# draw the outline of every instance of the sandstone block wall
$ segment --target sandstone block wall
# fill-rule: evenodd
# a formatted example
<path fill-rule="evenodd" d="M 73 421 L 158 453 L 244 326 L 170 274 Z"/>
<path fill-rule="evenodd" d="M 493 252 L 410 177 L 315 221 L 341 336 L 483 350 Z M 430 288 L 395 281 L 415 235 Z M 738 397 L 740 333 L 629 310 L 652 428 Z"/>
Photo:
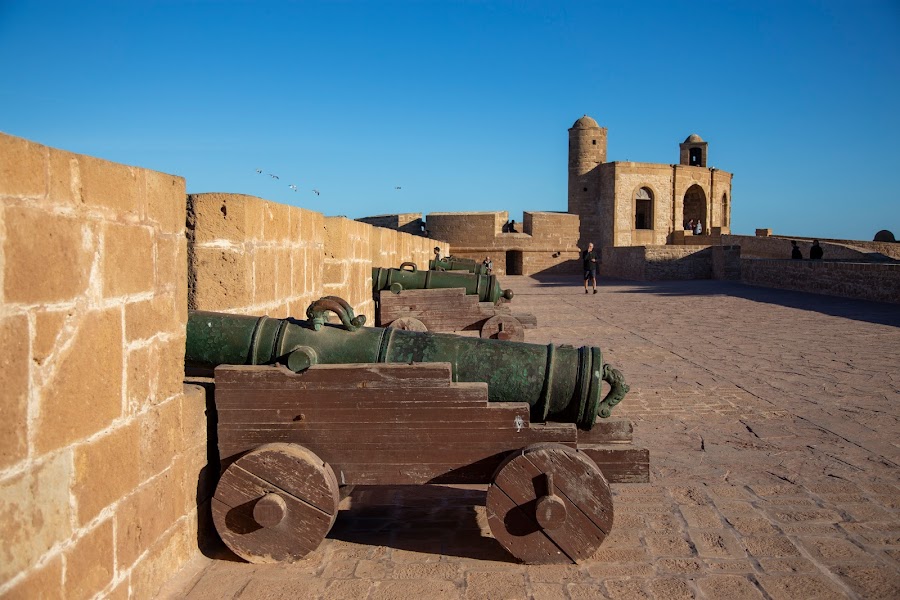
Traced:
<path fill-rule="evenodd" d="M 380 215 L 361 218 L 356 220 L 373 226 L 395 230 L 414 235 L 425 236 L 424 223 L 420 213 L 398 213 L 400 214 Z"/>
<path fill-rule="evenodd" d="M 492 259 L 495 274 L 533 275 L 539 273 L 571 273 L 580 269 L 578 241 L 580 220 L 577 214 L 536 211 L 523 213 L 523 222 L 515 224 L 516 232 L 502 232 L 503 226 L 508 220 L 506 211 L 487 213 L 483 212 L 465 213 L 433 213 L 426 216 L 430 235 L 449 242 L 451 255 L 474 259 L 480 262 L 488 256 Z"/>
<path fill-rule="evenodd" d="M 643 281 L 709 279 L 713 277 L 713 252 L 710 247 L 692 246 L 640 246 L 604 248 L 604 259 L 600 267 L 600 276 Z M 725 272 L 725 256 L 723 256 L 722 272 Z M 736 261 L 736 255 L 732 254 L 728 259 Z M 733 274 L 734 266 L 729 266 L 729 274 Z"/>
<path fill-rule="evenodd" d="M 0 337 L 2 341 L 0 429 L 0 596 L 15 598 L 89 598 L 99 593 L 123 598 L 150 598 L 171 573 L 197 552 L 197 504 L 209 496 L 200 477 L 206 462 L 206 429 L 203 394 L 182 385 L 186 310 L 185 182 L 181 178 L 57 150 L 0 133 Z"/>
<path fill-rule="evenodd" d="M 188 195 L 187 215 L 189 307 L 195 309 L 265 315 L 281 318 L 291 316 L 302 318 L 309 303 L 321 296 L 325 266 L 323 259 L 325 240 L 324 217 L 318 213 L 241 194 L 208 193 Z"/>
<path fill-rule="evenodd" d="M 746 284 L 885 302 L 900 303 L 900 263 L 880 263 L 838 262 L 782 259 L 742 259 L 741 264 L 741 281 Z"/>
<path fill-rule="evenodd" d="M 722 243 L 726 245 L 741 245 L 743 258 L 769 258 L 776 259 L 789 258 L 791 254 L 791 240 L 797 241 L 804 257 L 808 258 L 813 238 L 782 236 L 773 236 L 766 236 L 722 235 Z M 900 243 L 873 242 L 869 241 L 828 239 L 819 238 L 826 259 L 845 260 L 900 260 Z"/>
<path fill-rule="evenodd" d="M 372 298 L 372 267 L 398 267 L 403 261 L 413 261 L 425 269 L 436 245 L 447 254 L 448 244 L 339 217 L 325 217 L 319 213 L 240 194 L 190 194 L 188 201 L 189 306 L 196 309 L 270 316 L 305 318 L 305 310 L 311 302 L 325 295 L 335 295 L 346 299 L 358 314 L 366 314 L 369 323 L 374 323 L 374 306 Z"/>

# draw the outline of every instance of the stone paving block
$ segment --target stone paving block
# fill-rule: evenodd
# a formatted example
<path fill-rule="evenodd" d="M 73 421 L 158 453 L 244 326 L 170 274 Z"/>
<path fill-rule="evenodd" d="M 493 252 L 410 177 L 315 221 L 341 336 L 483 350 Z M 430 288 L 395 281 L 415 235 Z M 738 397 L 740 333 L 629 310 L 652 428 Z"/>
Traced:
<path fill-rule="evenodd" d="M 525 573 L 509 573 L 469 571 L 466 575 L 465 582 L 466 582 L 465 595 L 466 600 L 511 600 L 525 597 Z"/>
<path fill-rule="evenodd" d="M 640 579 L 607 579 L 604 583 L 607 597 L 614 600 L 635 600 L 650 599 L 651 597 L 645 590 L 644 580 Z"/>
<path fill-rule="evenodd" d="M 794 600 L 798 598 L 814 598 L 818 600 L 840 600 L 849 597 L 847 593 L 832 581 L 821 576 L 803 575 L 779 576 L 761 575 L 757 577 L 764 591 L 774 600 Z"/>
<path fill-rule="evenodd" d="M 697 597 L 688 582 L 682 579 L 669 577 L 661 577 L 648 581 L 647 586 L 653 598 L 660 600 L 690 600 Z"/>
<path fill-rule="evenodd" d="M 895 599 L 900 597 L 900 571 L 879 565 L 864 566 L 860 565 L 833 567 L 832 572 L 838 575 L 855 592 L 868 599 Z"/>
<path fill-rule="evenodd" d="M 568 600 L 568 596 L 565 591 L 565 585 L 557 583 L 555 584 L 547 583 L 532 583 L 529 598 L 533 598 L 535 600 Z"/>
<path fill-rule="evenodd" d="M 711 598 L 727 598 L 730 600 L 741 600 L 760 599 L 764 597 L 757 587 L 751 580 L 746 577 L 735 575 L 713 575 L 715 576 L 704 577 L 697 580 L 696 585 L 705 596 Z"/>

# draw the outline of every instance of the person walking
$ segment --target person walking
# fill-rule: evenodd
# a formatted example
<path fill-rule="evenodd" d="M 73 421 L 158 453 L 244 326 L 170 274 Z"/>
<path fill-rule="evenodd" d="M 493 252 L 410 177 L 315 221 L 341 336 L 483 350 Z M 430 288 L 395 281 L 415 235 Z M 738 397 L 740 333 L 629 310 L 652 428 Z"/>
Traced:
<path fill-rule="evenodd" d="M 792 246 L 791 257 L 793 259 L 803 259 L 802 253 L 796 241 L 792 240 L 791 242 Z"/>
<path fill-rule="evenodd" d="M 588 294 L 588 281 L 591 280 L 594 295 L 597 294 L 596 284 L 597 282 L 597 268 L 598 258 L 592 242 L 588 244 L 587 249 L 582 252 L 582 256 L 584 273 L 584 284 L 585 294 Z"/>

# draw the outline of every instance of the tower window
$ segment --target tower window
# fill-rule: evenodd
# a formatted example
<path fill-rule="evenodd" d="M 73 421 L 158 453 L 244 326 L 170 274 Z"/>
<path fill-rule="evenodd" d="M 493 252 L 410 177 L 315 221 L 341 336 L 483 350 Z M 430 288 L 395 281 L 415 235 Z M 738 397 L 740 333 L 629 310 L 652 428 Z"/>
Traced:
<path fill-rule="evenodd" d="M 702 148 L 691 148 L 689 151 L 689 166 L 702 166 Z"/>
<path fill-rule="evenodd" d="M 596 140 L 592 140 L 592 145 L 596 145 Z"/>

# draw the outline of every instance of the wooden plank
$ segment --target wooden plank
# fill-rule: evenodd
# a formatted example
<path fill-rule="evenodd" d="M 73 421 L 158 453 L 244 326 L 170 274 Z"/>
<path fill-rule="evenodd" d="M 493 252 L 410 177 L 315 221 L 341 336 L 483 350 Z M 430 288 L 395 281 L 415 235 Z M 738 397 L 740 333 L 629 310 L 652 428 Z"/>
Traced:
<path fill-rule="evenodd" d="M 385 410 L 393 406 L 407 406 L 411 409 L 447 406 L 488 408 L 488 388 L 486 383 L 459 383 L 447 388 L 398 389 L 374 388 L 317 388 L 273 389 L 265 387 L 234 387 L 216 388 L 216 401 L 220 410 L 233 409 L 260 410 L 302 408 L 316 409 L 324 411 L 343 408 Z M 494 403 L 500 405 L 529 406 L 525 403 Z"/>
<path fill-rule="evenodd" d="M 598 417 L 590 431 L 579 430 L 578 435 L 579 444 L 595 444 L 630 443 L 633 438 L 633 425 L 630 420 L 613 418 L 603 419 Z"/>
<path fill-rule="evenodd" d="M 452 368 L 450 362 L 436 362 L 432 363 L 373 363 L 327 364 L 315 365 L 301 374 L 294 373 L 283 366 L 267 365 L 221 365 L 215 369 L 216 388 L 227 387 L 233 382 L 244 384 L 261 380 L 270 386 L 328 385 L 357 386 L 363 384 L 368 387 L 418 387 L 424 385 L 431 387 L 449 386 L 452 381 Z"/>
<path fill-rule="evenodd" d="M 650 471 L 649 464 L 649 450 L 645 448 L 622 445 L 587 445 L 579 443 L 578 450 L 585 453 L 596 463 L 610 483 L 648 483 Z"/>
<path fill-rule="evenodd" d="M 507 305 L 502 303 L 497 305 L 489 302 L 479 302 L 476 295 L 466 295 L 464 288 L 450 288 L 429 290 L 405 290 L 398 294 L 380 293 L 379 300 L 376 311 L 376 322 L 381 326 L 387 326 L 395 320 L 404 317 L 418 318 L 430 331 L 455 331 L 478 330 L 488 318 L 500 314 L 512 316 L 518 319 L 524 327 L 534 327 L 537 323 L 536 317 L 528 313 L 512 313 Z"/>

